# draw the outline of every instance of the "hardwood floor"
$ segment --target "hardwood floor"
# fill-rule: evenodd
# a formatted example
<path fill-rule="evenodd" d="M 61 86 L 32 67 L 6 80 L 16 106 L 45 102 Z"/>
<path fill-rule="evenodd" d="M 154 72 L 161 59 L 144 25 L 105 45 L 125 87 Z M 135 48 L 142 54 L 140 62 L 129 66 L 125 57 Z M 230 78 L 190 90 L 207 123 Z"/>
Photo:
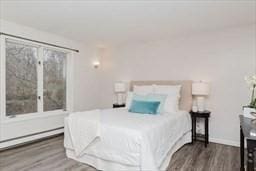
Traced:
<path fill-rule="evenodd" d="M 65 152 L 63 145 L 63 136 L 59 136 L 50 139 L 20 147 L 0 152 L 0 171 L 96 171 L 96 169 L 84 164 L 77 162 L 66 157 Z M 205 148 L 203 143 L 196 142 L 194 145 L 186 145 L 176 152 L 173 157 L 168 168 L 168 171 L 234 171 L 239 170 L 240 165 L 239 152 L 239 148 L 223 145 L 212 143 L 211 142 L 207 148 Z"/>
<path fill-rule="evenodd" d="M 213 143 L 209 143 L 208 147 L 206 148 L 205 148 L 203 143 L 201 142 L 197 142 L 192 145 L 187 145 L 183 146 L 180 150 L 175 153 L 169 165 L 168 170 L 169 171 L 239 171 L 240 169 L 240 149 L 237 147 L 230 146 Z"/>

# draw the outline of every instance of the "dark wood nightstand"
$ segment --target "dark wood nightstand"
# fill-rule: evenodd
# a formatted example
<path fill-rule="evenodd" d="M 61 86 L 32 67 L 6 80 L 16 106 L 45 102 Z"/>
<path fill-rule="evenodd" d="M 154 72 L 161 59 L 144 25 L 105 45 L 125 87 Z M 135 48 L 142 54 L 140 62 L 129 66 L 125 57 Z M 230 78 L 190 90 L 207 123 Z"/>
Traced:
<path fill-rule="evenodd" d="M 245 117 L 242 115 L 239 116 L 240 122 L 240 159 L 241 165 L 240 169 L 241 171 L 245 171 L 245 167 L 244 158 L 245 160 L 246 159 L 247 166 L 246 169 L 248 171 L 254 171 L 255 169 L 255 155 L 256 143 L 255 128 L 255 124 L 253 119 Z M 246 158 L 244 156 L 245 145 L 244 143 L 246 140 L 247 148 L 247 156 Z"/>
<path fill-rule="evenodd" d="M 192 121 L 192 144 L 195 141 L 200 140 L 204 141 L 205 145 L 206 148 L 209 142 L 209 121 L 210 113 L 212 112 L 208 111 L 200 112 L 196 112 L 190 111 L 190 113 Z M 204 135 L 196 133 L 196 119 L 198 118 L 204 118 L 205 133 Z"/>
<path fill-rule="evenodd" d="M 118 108 L 125 107 L 125 104 L 113 104 L 113 108 Z"/>

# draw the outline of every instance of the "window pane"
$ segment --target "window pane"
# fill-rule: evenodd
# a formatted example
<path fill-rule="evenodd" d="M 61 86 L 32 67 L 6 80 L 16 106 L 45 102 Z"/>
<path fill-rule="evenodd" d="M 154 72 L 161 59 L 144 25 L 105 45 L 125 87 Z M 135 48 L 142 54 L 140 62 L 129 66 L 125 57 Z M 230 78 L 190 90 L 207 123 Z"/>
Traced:
<path fill-rule="evenodd" d="M 18 114 L 32 113 L 37 112 L 37 48 L 32 46 L 19 43 L 11 41 L 7 39 L 6 44 L 6 115 L 8 116 Z"/>
<path fill-rule="evenodd" d="M 63 110 L 67 109 L 66 108 L 66 62 L 67 54 L 62 52 L 48 49 L 44 49 L 44 72 L 43 74 L 44 78 L 43 82 L 44 84 L 44 111 L 49 111 L 62 109 Z"/>

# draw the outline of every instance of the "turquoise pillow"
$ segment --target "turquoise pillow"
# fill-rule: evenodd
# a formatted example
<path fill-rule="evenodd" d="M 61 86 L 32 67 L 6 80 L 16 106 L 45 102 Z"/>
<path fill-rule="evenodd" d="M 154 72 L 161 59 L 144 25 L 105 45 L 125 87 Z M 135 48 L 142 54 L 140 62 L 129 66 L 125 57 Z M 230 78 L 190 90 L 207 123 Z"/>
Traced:
<path fill-rule="evenodd" d="M 140 101 L 159 101 L 160 103 L 159 107 L 158 108 L 157 113 L 163 113 L 164 109 L 165 102 L 167 97 L 167 95 L 161 94 L 154 94 L 142 95 L 134 94 L 133 96 L 133 100 Z"/>
<path fill-rule="evenodd" d="M 161 94 L 148 94 L 147 97 L 147 101 L 159 101 L 160 103 L 159 107 L 157 112 L 159 113 L 163 113 L 164 109 L 165 102 L 167 97 L 167 95 Z"/>
<path fill-rule="evenodd" d="M 129 112 L 136 113 L 151 114 L 155 114 L 153 115 L 157 114 L 158 106 L 159 108 L 160 102 L 158 101 L 141 101 L 133 100 L 131 106 L 129 110 Z"/>

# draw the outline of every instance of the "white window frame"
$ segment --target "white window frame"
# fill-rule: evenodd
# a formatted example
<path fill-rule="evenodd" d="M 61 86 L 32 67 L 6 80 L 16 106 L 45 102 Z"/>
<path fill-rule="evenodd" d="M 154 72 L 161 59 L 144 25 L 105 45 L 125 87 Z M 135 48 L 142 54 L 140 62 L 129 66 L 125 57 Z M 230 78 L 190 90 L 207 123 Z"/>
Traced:
<path fill-rule="evenodd" d="M 43 117 L 47 117 L 57 115 L 65 115 L 73 111 L 73 86 L 72 82 L 73 64 L 73 55 L 74 55 L 72 51 L 47 45 L 17 38 L 14 38 L 9 36 L 1 35 L 0 38 L 0 120 L 2 123 L 6 123 L 33 119 Z M 37 106 L 38 112 L 34 113 L 19 114 L 14 117 L 6 116 L 6 40 L 9 39 L 12 41 L 21 43 L 31 45 L 38 48 L 38 59 L 42 64 L 37 66 L 37 72 L 38 94 L 41 98 L 41 100 L 38 100 Z M 43 50 L 44 48 L 63 52 L 67 54 L 66 65 L 66 111 L 60 110 L 46 111 L 45 113 L 43 110 Z"/>

